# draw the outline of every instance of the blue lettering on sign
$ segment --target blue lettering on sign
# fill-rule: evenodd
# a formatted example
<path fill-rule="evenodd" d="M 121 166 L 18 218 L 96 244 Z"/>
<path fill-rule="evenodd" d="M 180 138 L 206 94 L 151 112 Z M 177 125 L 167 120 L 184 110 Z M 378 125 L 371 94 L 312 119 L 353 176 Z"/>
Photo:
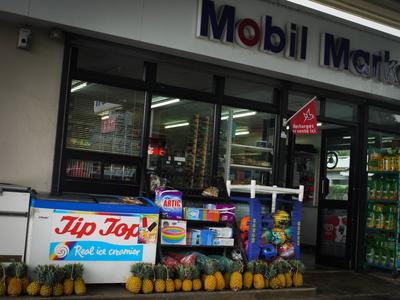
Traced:
<path fill-rule="evenodd" d="M 130 261 L 134 262 L 143 260 L 143 245 L 117 245 L 104 242 L 84 241 L 78 242 L 54 242 L 50 244 L 49 259 L 52 260 L 75 261 Z"/>
<path fill-rule="evenodd" d="M 235 41 L 240 46 L 248 48 L 258 45 L 261 51 L 272 54 L 278 54 L 283 53 L 287 58 L 294 59 L 307 60 L 308 29 L 306 26 L 302 26 L 292 23 L 288 23 L 285 29 L 273 24 L 273 20 L 272 16 L 266 15 L 262 16 L 261 25 L 252 19 L 246 18 L 239 20 L 235 20 L 235 7 L 227 5 L 222 5 L 218 12 L 213 0 L 199 0 L 198 13 L 197 36 L 198 37 L 231 44 Z M 376 54 L 372 54 L 362 49 L 351 49 L 349 39 L 342 37 L 335 37 L 333 34 L 324 32 L 321 36 L 320 55 L 320 65 L 326 67 L 331 67 L 340 70 L 346 70 L 355 75 L 366 78 L 370 78 L 390 84 L 396 85 L 400 85 L 400 62 L 390 59 L 390 52 L 385 50 L 380 55 Z"/>
<path fill-rule="evenodd" d="M 235 8 L 229 5 L 225 5 L 221 7 L 218 20 L 214 3 L 213 1 L 203 0 L 205 1 L 199 1 L 199 12 L 200 16 L 199 18 L 200 24 L 197 35 L 199 37 L 203 37 L 226 42 L 233 43 L 234 37 Z M 211 37 L 209 34 L 209 29 L 211 29 Z"/>

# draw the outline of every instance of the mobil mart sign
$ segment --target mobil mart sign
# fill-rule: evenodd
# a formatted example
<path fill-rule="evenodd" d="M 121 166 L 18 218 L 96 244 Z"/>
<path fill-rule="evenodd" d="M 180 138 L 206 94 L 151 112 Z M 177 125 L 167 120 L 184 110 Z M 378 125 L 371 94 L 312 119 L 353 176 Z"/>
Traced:
<path fill-rule="evenodd" d="M 304 62 L 308 59 L 307 50 L 309 31 L 307 26 L 294 23 L 289 21 L 285 27 L 276 26 L 273 21 L 273 16 L 266 14 L 260 15 L 257 19 L 251 18 L 236 19 L 236 7 L 228 5 L 223 5 L 216 7 L 214 1 L 208 0 L 198 0 L 198 8 L 197 29 L 196 36 L 225 44 L 236 44 L 245 48 L 257 48 L 263 52 L 274 55 L 282 55 L 287 58 Z M 352 48 L 350 39 L 339 37 L 327 32 L 321 32 L 319 62 L 320 66 L 349 72 L 357 76 L 398 86 L 400 82 L 400 63 L 396 60 L 392 60 L 389 50 L 381 50 L 375 53 L 362 49 Z"/>

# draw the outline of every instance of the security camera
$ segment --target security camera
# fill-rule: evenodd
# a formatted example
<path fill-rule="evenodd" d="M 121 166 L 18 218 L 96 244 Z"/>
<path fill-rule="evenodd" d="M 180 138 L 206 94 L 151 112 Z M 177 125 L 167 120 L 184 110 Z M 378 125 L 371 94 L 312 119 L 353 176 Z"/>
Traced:
<path fill-rule="evenodd" d="M 17 47 L 21 49 L 29 49 L 31 45 L 31 29 L 27 28 L 20 28 L 19 30 Z"/>

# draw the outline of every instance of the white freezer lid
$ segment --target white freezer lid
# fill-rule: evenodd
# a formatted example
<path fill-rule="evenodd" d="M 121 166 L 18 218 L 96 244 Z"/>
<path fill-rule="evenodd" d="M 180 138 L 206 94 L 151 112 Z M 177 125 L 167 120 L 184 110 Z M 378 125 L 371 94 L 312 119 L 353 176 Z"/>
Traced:
<path fill-rule="evenodd" d="M 17 185 L 10 184 L 0 183 L 0 213 L 27 213 L 29 210 L 30 201 L 32 189 L 30 187 L 26 187 Z"/>

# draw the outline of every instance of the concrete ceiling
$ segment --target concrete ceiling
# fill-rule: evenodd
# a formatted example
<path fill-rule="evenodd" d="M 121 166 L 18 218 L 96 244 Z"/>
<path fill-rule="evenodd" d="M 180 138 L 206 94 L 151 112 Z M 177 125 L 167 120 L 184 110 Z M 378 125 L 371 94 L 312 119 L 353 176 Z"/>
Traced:
<path fill-rule="evenodd" d="M 363 17 L 367 19 L 375 21 L 385 25 L 391 26 L 395 28 L 400 29 L 400 0 L 311 0 L 314 2 L 321 3 L 341 10 L 350 13 Z"/>

